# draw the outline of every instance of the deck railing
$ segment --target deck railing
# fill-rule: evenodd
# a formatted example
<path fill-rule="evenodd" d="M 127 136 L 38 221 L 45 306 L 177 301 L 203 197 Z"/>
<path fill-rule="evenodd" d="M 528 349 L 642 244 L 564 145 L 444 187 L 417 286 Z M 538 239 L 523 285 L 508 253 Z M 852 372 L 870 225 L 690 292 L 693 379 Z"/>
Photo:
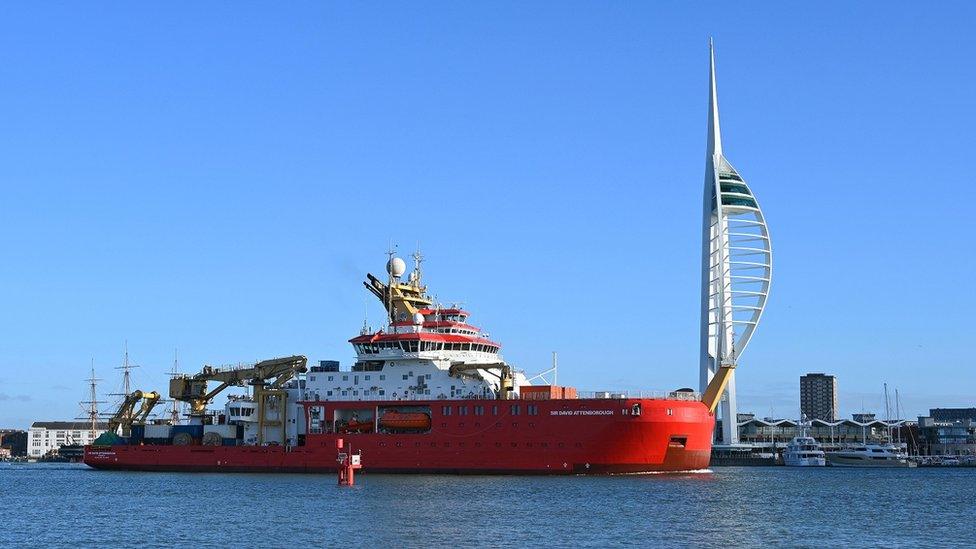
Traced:
<path fill-rule="evenodd" d="M 615 391 L 579 391 L 577 395 L 579 399 L 612 399 L 635 398 L 645 398 L 675 400 L 688 401 L 701 400 L 701 394 L 697 392 L 687 391 L 660 391 L 638 390 L 617 390 Z"/>

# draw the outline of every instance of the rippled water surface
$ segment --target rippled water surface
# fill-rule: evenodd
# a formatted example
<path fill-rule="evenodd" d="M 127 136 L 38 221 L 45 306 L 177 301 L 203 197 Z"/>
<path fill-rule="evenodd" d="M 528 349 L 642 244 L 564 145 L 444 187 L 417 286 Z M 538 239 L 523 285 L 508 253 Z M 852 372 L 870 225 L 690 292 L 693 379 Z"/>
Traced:
<path fill-rule="evenodd" d="M 361 475 L 355 488 L 338 488 L 332 475 L 201 474 L 105 472 L 68 464 L 0 464 L 0 546 L 115 546 L 192 544 L 198 546 L 372 545 L 393 546 L 605 546 L 612 545 L 675 546 L 847 546 L 973 546 L 976 542 L 972 521 L 976 516 L 976 468 L 891 470 L 871 469 L 720 468 L 695 474 L 600 477 L 529 477 Z"/>

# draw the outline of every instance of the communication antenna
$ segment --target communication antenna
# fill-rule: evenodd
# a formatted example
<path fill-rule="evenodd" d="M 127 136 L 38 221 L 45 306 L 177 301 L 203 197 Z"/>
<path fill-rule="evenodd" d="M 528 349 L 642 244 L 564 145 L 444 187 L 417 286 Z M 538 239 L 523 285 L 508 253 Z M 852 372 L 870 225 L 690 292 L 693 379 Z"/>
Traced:
<path fill-rule="evenodd" d="M 553 385 L 558 385 L 558 369 L 557 352 L 553 350 L 552 355 L 552 361 L 553 381 Z"/>
<path fill-rule="evenodd" d="M 178 425 L 181 414 L 181 402 L 177 399 L 172 399 L 172 404 L 170 412 L 170 421 L 171 425 Z M 178 364 L 178 350 L 174 348 L 174 361 L 171 373 L 171 378 L 174 378 L 179 375 Z"/>
<path fill-rule="evenodd" d="M 396 250 L 396 246 L 391 239 L 390 247 L 387 253 L 388 257 L 387 267 L 388 275 L 388 285 L 386 297 L 386 306 L 391 328 L 396 320 L 392 306 L 393 289 L 395 280 L 394 271 L 394 261 Z"/>
<path fill-rule="evenodd" d="M 368 296 L 364 296 L 364 321 L 363 326 L 361 331 L 361 335 L 366 335 L 368 332 Z"/>
<path fill-rule="evenodd" d="M 421 265 L 424 260 L 424 257 L 421 252 L 420 244 L 418 240 L 417 248 L 412 256 L 415 262 L 414 272 L 411 276 L 412 280 L 415 284 L 415 286 L 419 287 L 422 276 L 422 272 Z"/>

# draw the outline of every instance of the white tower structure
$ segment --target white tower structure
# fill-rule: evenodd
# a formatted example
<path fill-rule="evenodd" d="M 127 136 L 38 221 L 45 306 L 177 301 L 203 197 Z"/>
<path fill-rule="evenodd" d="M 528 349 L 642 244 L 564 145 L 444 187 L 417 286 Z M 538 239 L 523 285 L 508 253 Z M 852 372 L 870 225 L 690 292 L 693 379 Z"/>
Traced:
<path fill-rule="evenodd" d="M 703 392 L 722 364 L 733 368 L 749 342 L 759 322 L 766 304 L 772 273 L 772 252 L 768 230 L 760 207 L 748 185 L 723 155 L 716 88 L 714 50 L 710 40 L 710 83 L 706 163 L 704 183 L 703 220 L 700 364 L 700 387 Z M 722 441 L 725 445 L 738 443 L 735 377 L 732 369 L 721 404 L 719 416 L 722 420 Z"/>

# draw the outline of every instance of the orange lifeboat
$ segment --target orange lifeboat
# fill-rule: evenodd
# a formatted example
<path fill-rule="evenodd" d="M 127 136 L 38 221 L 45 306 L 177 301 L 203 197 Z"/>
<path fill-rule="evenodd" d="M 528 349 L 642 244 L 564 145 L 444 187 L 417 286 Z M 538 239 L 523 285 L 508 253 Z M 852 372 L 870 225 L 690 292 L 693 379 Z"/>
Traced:
<path fill-rule="evenodd" d="M 379 426 L 385 429 L 404 430 L 429 430 L 431 425 L 431 418 L 427 413 L 419 412 L 413 412 L 403 413 L 396 410 L 389 410 L 382 415 L 379 421 Z"/>

